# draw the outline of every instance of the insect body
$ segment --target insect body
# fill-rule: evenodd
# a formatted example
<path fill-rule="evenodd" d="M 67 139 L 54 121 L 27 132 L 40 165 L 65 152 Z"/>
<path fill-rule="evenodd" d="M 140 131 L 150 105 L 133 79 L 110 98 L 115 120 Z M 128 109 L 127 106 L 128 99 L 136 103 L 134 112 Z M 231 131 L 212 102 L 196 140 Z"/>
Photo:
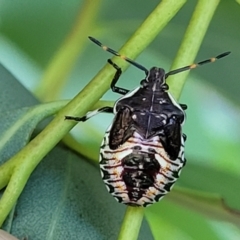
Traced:
<path fill-rule="evenodd" d="M 115 51 L 103 45 L 96 39 L 88 37 L 95 43 L 113 54 L 122 58 L 146 73 L 146 77 L 141 81 L 140 86 L 131 91 L 115 86 L 121 74 L 121 69 L 109 59 L 108 62 L 116 69 L 116 73 L 112 81 L 111 86 L 113 91 L 124 95 L 115 103 L 114 107 L 105 107 L 92 112 L 83 117 L 76 117 L 66 116 L 66 119 L 70 119 L 78 121 L 85 121 L 99 112 L 111 112 L 116 114 L 112 124 L 107 130 L 100 148 L 100 167 L 102 178 L 106 185 L 108 190 L 118 201 L 128 205 L 145 207 L 160 200 L 171 188 L 178 178 L 181 171 L 186 161 L 184 157 L 184 144 L 186 137 L 182 132 L 182 125 L 184 125 L 186 105 L 178 104 L 167 90 L 166 78 L 170 75 L 194 68 L 205 63 L 212 62 L 229 54 L 231 52 L 227 52 L 210 59 L 185 67 L 171 71 L 166 74 L 164 70 L 155 66 L 149 70 L 137 63 L 121 55 Z"/>
<path fill-rule="evenodd" d="M 168 94 L 164 89 L 162 78 L 162 70 L 153 68 L 149 71 L 151 75 L 142 82 L 142 87 L 136 89 L 117 101 L 114 107 L 115 118 L 112 124 L 107 131 L 101 146 L 100 155 L 100 165 L 103 179 L 108 188 L 109 192 L 120 202 L 131 205 L 145 206 L 157 201 L 170 190 L 171 187 L 178 177 L 181 169 L 185 165 L 184 152 L 184 136 L 182 136 L 181 129 L 185 117 L 182 109 Z"/>

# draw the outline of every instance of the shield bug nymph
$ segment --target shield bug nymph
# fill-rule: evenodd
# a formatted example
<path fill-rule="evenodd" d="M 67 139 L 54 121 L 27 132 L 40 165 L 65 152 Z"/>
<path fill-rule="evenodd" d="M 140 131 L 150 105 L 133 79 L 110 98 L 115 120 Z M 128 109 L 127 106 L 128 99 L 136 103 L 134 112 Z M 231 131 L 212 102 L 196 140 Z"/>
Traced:
<path fill-rule="evenodd" d="M 107 130 L 100 148 L 100 167 L 102 178 L 109 192 L 114 196 L 116 200 L 122 203 L 133 206 L 147 206 L 160 200 L 165 194 L 169 192 L 176 181 L 186 161 L 184 157 L 184 146 L 186 137 L 182 132 L 182 128 L 185 118 L 186 105 L 177 103 L 168 91 L 168 86 L 166 83 L 167 76 L 195 68 L 199 66 L 227 56 L 231 52 L 226 52 L 215 57 L 181 68 L 165 73 L 164 69 L 155 67 L 148 70 L 143 66 L 111 49 L 92 37 L 88 38 L 103 49 L 123 59 L 146 73 L 146 77 L 140 82 L 140 86 L 130 91 L 124 88 L 115 86 L 122 72 L 120 67 L 108 59 L 108 63 L 116 69 L 116 72 L 111 83 L 111 87 L 112 91 L 124 95 L 111 107 L 107 106 L 93 111 L 82 117 L 65 116 L 66 119 L 78 121 L 86 121 L 91 117 L 101 112 L 113 113 L 115 116 L 113 122 Z"/>

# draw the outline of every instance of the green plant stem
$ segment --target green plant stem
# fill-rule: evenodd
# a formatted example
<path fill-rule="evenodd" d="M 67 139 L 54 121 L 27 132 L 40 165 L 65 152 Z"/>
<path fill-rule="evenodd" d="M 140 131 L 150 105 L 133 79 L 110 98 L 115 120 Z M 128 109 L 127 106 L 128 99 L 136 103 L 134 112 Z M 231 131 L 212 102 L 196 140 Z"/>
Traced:
<path fill-rule="evenodd" d="M 162 0 L 160 3 L 152 12 L 142 24 L 135 32 L 129 40 L 120 51 L 121 53 L 125 53 L 129 58 L 134 59 L 140 54 L 142 50 L 146 48 L 149 44 L 175 15 L 187 0 L 174 1 L 176 0 Z M 121 61 L 121 66 L 124 70 L 128 64 L 123 62 L 116 57 L 113 61 L 117 63 Z"/>
<path fill-rule="evenodd" d="M 127 207 L 126 213 L 125 214 L 123 223 L 121 227 L 119 237 L 118 235 L 118 240 L 126 240 L 126 239 L 130 240 L 134 240 L 138 238 L 138 234 L 140 229 L 143 217 L 144 212 L 144 208 L 142 207 Z"/>
<path fill-rule="evenodd" d="M 110 83 L 115 71 L 111 66 L 106 65 L 82 91 L 58 113 L 51 123 L 36 137 L 24 148 L 10 160 L 17 163 L 14 168 L 12 177 L 0 201 L 0 225 L 1 225 L 20 195 L 30 175 L 41 160 L 74 126 L 77 122 L 64 120 L 66 115 L 81 116 L 85 114 L 102 96 L 110 86 Z M 120 51 L 125 53 L 131 58 L 136 56 L 142 52 L 145 47 L 149 44 L 160 31 L 165 26 L 181 7 L 184 4 L 185 0 L 180 0 L 176 2 L 175 0 L 166 0 L 161 2 L 134 34 L 133 36 Z M 123 61 L 123 69 L 126 69 L 127 64 Z M 59 70 L 56 64 L 55 74 Z M 132 231 L 136 231 L 133 228 Z"/>
<path fill-rule="evenodd" d="M 88 35 L 91 30 L 99 9 L 99 6 L 101 2 L 100 0 L 95 1 L 91 1 L 85 0 L 83 6 L 80 6 L 79 12 L 75 23 L 70 33 L 67 37 L 58 51 L 52 59 L 49 64 L 45 71 L 40 83 L 35 92 L 36 96 L 41 100 L 45 102 L 55 100 L 58 96 L 61 91 L 67 80 L 67 77 L 74 65 L 78 56 L 83 49 Z"/>
<path fill-rule="evenodd" d="M 219 0 L 199 0 L 197 4 L 187 29 L 180 47 L 178 51 L 174 61 L 170 69 L 176 69 L 183 66 L 191 64 L 194 60 L 200 47 L 209 25 L 215 11 L 219 3 Z M 170 91 L 176 99 L 179 99 L 182 90 L 187 77 L 190 71 L 185 71 L 185 72 L 168 77 L 168 84 L 170 88 Z"/>

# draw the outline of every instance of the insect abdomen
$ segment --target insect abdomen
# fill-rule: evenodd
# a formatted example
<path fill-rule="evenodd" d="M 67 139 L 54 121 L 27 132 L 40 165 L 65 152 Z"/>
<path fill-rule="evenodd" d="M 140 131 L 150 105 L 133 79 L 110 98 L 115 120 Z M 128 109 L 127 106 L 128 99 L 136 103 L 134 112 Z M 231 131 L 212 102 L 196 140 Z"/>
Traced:
<path fill-rule="evenodd" d="M 134 206 L 146 206 L 160 200 L 165 194 L 169 192 L 172 186 L 179 176 L 181 170 L 185 163 L 184 154 L 184 146 L 183 148 L 184 141 L 182 137 L 182 146 L 177 159 L 171 160 L 161 144 L 158 136 L 156 136 L 151 139 L 146 140 L 142 139 L 138 133 L 134 132 L 133 136 L 118 148 L 113 150 L 109 148 L 109 132 L 107 132 L 102 144 L 100 154 L 100 166 L 102 178 L 111 194 L 120 202 Z"/>

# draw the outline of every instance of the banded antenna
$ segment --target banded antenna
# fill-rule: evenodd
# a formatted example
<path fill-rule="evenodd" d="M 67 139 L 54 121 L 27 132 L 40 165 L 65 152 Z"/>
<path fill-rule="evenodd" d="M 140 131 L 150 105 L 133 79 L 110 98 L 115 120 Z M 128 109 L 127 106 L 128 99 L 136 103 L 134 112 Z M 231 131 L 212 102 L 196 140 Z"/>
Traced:
<path fill-rule="evenodd" d="M 149 71 L 143 66 L 130 59 L 125 56 L 120 54 L 116 51 L 104 45 L 96 39 L 90 36 L 89 35 L 89 39 L 93 42 L 99 46 L 104 50 L 109 52 L 116 56 L 117 56 L 128 62 L 141 70 L 143 70 L 146 74 L 147 75 Z"/>
<path fill-rule="evenodd" d="M 167 73 L 166 74 L 166 78 L 170 75 L 172 75 L 185 71 L 193 69 L 203 65 L 209 63 L 215 62 L 217 60 L 227 56 L 232 52 L 228 51 L 218 55 L 218 56 L 210 58 L 200 62 L 191 64 L 192 65 L 187 66 L 177 69 L 171 71 Z"/>
<path fill-rule="evenodd" d="M 172 75 L 189 70 L 196 68 L 205 64 L 214 62 L 217 60 L 227 56 L 232 52 L 228 51 L 218 55 L 218 56 L 210 58 L 200 62 L 196 63 L 194 63 L 190 65 L 173 70 L 167 73 L 166 72 L 165 78 L 166 78 L 171 75 Z M 89 35 L 89 39 L 93 42 L 99 46 L 104 50 L 109 52 L 116 56 L 117 56 L 128 62 L 141 70 L 143 70 L 146 74 L 147 76 L 149 71 L 143 66 L 130 59 L 125 56 L 120 54 L 114 50 L 104 45 L 96 39 L 90 36 Z"/>

